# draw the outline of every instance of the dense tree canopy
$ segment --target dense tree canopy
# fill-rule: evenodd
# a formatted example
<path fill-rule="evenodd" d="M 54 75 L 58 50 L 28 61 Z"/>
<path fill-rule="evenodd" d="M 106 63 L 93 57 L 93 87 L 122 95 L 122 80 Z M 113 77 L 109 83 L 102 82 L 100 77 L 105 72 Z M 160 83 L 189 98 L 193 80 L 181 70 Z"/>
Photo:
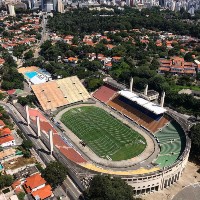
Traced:
<path fill-rule="evenodd" d="M 11 186 L 11 185 L 13 182 L 13 177 L 10 175 L 4 175 L 0 174 L 0 189 L 4 188 L 5 187 Z"/>
<path fill-rule="evenodd" d="M 199 163 L 200 161 L 200 125 L 199 123 L 195 125 L 191 128 L 190 133 L 192 134 L 190 135 L 192 144 L 191 153 L 192 157 L 193 157 L 198 160 Z"/>
<path fill-rule="evenodd" d="M 200 26 L 197 26 L 196 23 L 188 23 L 182 19 L 192 19 L 189 14 L 185 15 L 185 14 L 175 12 L 168 10 L 160 10 L 159 8 L 143 9 L 140 11 L 126 6 L 124 11 L 120 11 L 116 9 L 112 12 L 107 13 L 107 11 L 90 11 L 86 8 L 82 9 L 77 9 L 72 12 L 67 12 L 64 14 L 57 13 L 53 18 L 50 18 L 48 26 L 53 31 L 66 34 L 88 33 L 97 32 L 110 31 L 118 29 L 121 30 L 129 30 L 132 28 L 145 28 L 155 30 L 171 31 L 179 34 L 186 35 L 190 35 L 200 37 Z M 106 14 L 106 16 L 102 16 L 102 14 Z"/>
<path fill-rule="evenodd" d="M 22 74 L 18 73 L 17 69 L 16 68 L 17 66 L 11 55 L 4 49 L 3 49 L 2 53 L 2 57 L 3 57 L 5 61 L 4 65 L 5 66 L 0 69 L 1 76 L 2 74 L 2 79 L 1 88 L 5 90 L 16 89 L 23 89 L 23 82 L 24 78 Z"/>
<path fill-rule="evenodd" d="M 45 179 L 52 187 L 54 190 L 58 185 L 62 184 L 65 179 L 67 174 L 67 170 L 65 166 L 64 166 L 59 162 L 56 161 L 49 163 L 45 169 L 43 170 L 42 175 Z"/>
<path fill-rule="evenodd" d="M 98 175 L 94 176 L 90 183 L 90 185 L 85 195 L 88 200 L 131 200 L 135 199 L 133 197 L 133 192 L 132 187 L 127 184 L 126 182 L 119 178 L 113 177 L 115 178 L 112 178 L 108 176 L 107 176 Z"/>

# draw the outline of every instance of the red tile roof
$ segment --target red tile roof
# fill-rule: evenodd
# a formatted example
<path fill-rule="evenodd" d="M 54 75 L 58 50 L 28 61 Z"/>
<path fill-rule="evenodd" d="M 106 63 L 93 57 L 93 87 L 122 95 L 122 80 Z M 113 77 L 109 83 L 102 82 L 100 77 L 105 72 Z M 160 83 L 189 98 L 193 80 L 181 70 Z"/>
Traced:
<path fill-rule="evenodd" d="M 0 126 L 3 127 L 5 126 L 5 122 L 4 124 L 3 120 L 0 120 Z"/>
<path fill-rule="evenodd" d="M 0 138 L 0 145 L 1 145 L 8 142 L 13 141 L 14 141 L 14 137 L 12 136 L 8 136 Z"/>
<path fill-rule="evenodd" d="M 42 176 L 38 173 L 35 174 L 27 178 L 26 179 L 25 184 L 25 188 L 29 188 L 32 189 L 37 188 L 37 187 L 46 183 L 45 179 L 41 177 Z"/>
<path fill-rule="evenodd" d="M 21 181 L 20 180 L 16 180 L 16 182 L 15 180 L 11 186 L 13 189 L 14 189 L 21 184 Z"/>
<path fill-rule="evenodd" d="M 39 196 L 42 200 L 47 198 L 51 196 L 52 194 L 52 189 L 50 185 L 46 185 L 46 186 L 33 192 L 32 193 L 32 194 L 34 197 Z"/>
<path fill-rule="evenodd" d="M 4 136 L 9 135 L 11 134 L 11 130 L 8 128 L 2 128 L 4 129 L 0 129 L 0 138 Z"/>
<path fill-rule="evenodd" d="M 14 94 L 16 90 L 14 89 L 10 90 L 9 91 L 8 89 L 7 94 L 10 95 Z"/>

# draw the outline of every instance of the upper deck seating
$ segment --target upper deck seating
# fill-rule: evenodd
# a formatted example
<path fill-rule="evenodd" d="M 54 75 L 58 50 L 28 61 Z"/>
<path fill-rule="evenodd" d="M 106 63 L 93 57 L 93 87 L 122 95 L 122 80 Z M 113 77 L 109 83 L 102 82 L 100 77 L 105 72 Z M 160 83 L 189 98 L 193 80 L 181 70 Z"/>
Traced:
<path fill-rule="evenodd" d="M 95 93 L 94 91 L 93 97 L 94 97 L 102 102 L 106 103 L 107 102 L 117 93 L 118 89 L 115 88 L 107 84 L 105 84 L 99 88 Z"/>

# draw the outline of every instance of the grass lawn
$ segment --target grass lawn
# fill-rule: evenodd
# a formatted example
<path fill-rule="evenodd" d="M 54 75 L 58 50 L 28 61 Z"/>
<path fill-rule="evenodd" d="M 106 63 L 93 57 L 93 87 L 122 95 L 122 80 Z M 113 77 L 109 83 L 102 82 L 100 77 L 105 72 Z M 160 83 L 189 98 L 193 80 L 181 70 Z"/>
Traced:
<path fill-rule="evenodd" d="M 173 87 L 171 89 L 176 92 L 178 92 L 183 89 L 190 89 L 196 91 L 200 91 L 200 87 L 198 86 L 185 86 L 175 85 L 170 87 Z"/>
<path fill-rule="evenodd" d="M 106 159 L 111 159 L 115 161 L 126 160 L 134 157 L 138 155 L 143 152 L 146 146 L 146 142 L 143 136 L 127 126 L 104 110 L 93 106 L 85 106 L 77 108 L 73 108 L 62 115 L 61 120 L 68 128 L 82 140 L 99 156 Z"/>

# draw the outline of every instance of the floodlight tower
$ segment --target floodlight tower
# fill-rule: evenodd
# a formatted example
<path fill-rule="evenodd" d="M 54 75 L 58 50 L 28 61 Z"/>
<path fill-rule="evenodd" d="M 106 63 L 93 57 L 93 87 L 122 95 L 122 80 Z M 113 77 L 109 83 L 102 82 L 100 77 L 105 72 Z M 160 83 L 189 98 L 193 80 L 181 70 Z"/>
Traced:
<path fill-rule="evenodd" d="M 165 92 L 163 92 L 161 97 L 161 101 L 160 106 L 163 107 L 164 105 L 165 96 Z"/>
<path fill-rule="evenodd" d="M 36 117 L 37 131 L 37 135 L 39 139 L 41 137 L 41 133 L 40 122 L 40 118 L 41 117 L 37 116 Z"/>
<path fill-rule="evenodd" d="M 27 123 L 28 127 L 30 124 L 30 120 L 29 109 L 28 105 L 26 105 L 26 115 Z"/>
<path fill-rule="evenodd" d="M 133 78 L 131 76 L 130 85 L 130 92 L 132 92 L 133 88 Z"/>
<path fill-rule="evenodd" d="M 53 148 L 53 133 L 51 128 L 49 131 L 49 137 L 50 149 L 50 153 L 52 156 Z"/>
<path fill-rule="evenodd" d="M 148 89 L 148 84 L 147 84 L 144 91 L 144 95 L 146 95 L 147 97 Z"/>

